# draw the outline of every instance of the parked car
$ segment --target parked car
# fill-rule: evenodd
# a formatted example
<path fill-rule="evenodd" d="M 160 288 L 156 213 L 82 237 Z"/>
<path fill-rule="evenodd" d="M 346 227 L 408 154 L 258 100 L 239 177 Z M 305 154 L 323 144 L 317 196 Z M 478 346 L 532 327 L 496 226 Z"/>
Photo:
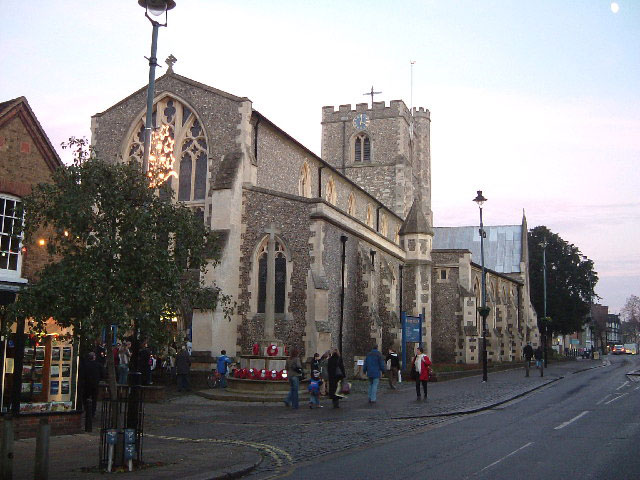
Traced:
<path fill-rule="evenodd" d="M 623 345 L 614 345 L 611 351 L 611 353 L 615 354 L 616 355 L 625 354 L 625 349 Z"/>
<path fill-rule="evenodd" d="M 624 344 L 624 347 L 626 354 L 630 355 L 634 355 L 638 354 L 638 344 L 636 343 L 630 343 L 628 344 Z"/>

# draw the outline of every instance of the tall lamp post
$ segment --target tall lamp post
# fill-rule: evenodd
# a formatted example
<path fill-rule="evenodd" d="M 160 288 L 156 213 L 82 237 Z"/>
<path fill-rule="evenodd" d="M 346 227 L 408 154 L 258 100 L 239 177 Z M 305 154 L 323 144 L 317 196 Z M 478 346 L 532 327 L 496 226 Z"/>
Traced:
<path fill-rule="evenodd" d="M 147 92 L 147 106 L 145 128 L 145 134 L 143 163 L 142 167 L 145 174 L 149 171 L 149 158 L 152 130 L 153 126 L 152 123 L 153 105 L 155 85 L 155 69 L 157 65 L 157 47 L 158 29 L 162 26 L 167 26 L 168 11 L 174 8 L 176 4 L 174 0 L 138 0 L 138 4 L 145 9 L 145 15 L 152 24 L 152 36 L 151 53 L 149 59 L 149 80 Z M 164 13 L 164 23 L 160 23 L 151 16 L 160 17 Z"/>
<path fill-rule="evenodd" d="M 540 245 L 543 250 L 543 315 L 544 313 L 543 322 L 543 349 L 544 367 L 547 368 L 547 332 L 548 328 L 547 309 L 547 280 L 546 257 L 546 249 L 548 245 L 546 238 L 544 238 Z"/>
<path fill-rule="evenodd" d="M 486 319 L 490 310 L 486 305 L 486 273 L 484 259 L 484 252 L 483 241 L 486 235 L 483 226 L 482 205 L 488 200 L 482 195 L 482 191 L 477 191 L 477 196 L 473 201 L 478 204 L 480 216 L 480 226 L 479 231 L 481 243 L 481 262 L 482 272 L 481 276 L 482 298 L 482 305 L 478 310 L 482 318 L 482 353 L 483 375 L 483 382 L 487 382 L 487 369 L 488 371 L 487 360 L 486 335 L 487 331 Z"/>

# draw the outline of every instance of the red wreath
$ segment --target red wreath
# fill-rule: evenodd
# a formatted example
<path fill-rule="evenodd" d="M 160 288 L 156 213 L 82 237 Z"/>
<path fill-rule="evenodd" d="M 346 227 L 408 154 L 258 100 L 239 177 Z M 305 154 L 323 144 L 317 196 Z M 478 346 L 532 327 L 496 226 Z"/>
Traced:
<path fill-rule="evenodd" d="M 233 377 L 236 378 L 241 378 L 241 369 L 235 369 L 233 372 Z"/>
<path fill-rule="evenodd" d="M 273 356 L 277 355 L 278 351 L 277 345 L 273 344 L 271 344 L 267 349 L 267 353 L 269 356 Z"/>
<path fill-rule="evenodd" d="M 260 348 L 258 343 L 254 343 L 252 349 L 253 356 L 254 355 L 259 355 L 259 352 Z"/>
<path fill-rule="evenodd" d="M 287 371 L 288 370 L 284 369 L 279 372 L 280 378 L 285 379 L 287 379 L 288 376 Z"/>
<path fill-rule="evenodd" d="M 276 370 L 271 370 L 270 373 L 269 377 L 271 380 L 275 380 L 278 379 L 278 371 Z"/>
<path fill-rule="evenodd" d="M 245 368 L 241 370 L 241 374 L 240 378 L 248 378 L 249 376 L 249 370 Z"/>
<path fill-rule="evenodd" d="M 267 380 L 267 371 L 264 369 L 263 369 L 259 371 L 259 379 L 262 380 Z"/>

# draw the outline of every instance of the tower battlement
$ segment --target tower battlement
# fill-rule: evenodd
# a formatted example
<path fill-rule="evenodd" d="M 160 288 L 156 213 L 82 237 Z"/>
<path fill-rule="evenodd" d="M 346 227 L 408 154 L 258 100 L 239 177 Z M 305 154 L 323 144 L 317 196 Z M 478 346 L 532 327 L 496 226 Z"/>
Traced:
<path fill-rule="evenodd" d="M 374 101 L 370 107 L 368 103 L 358 103 L 353 109 L 351 104 L 346 104 L 340 105 L 337 109 L 333 106 L 326 106 L 322 107 L 322 122 L 333 122 L 351 120 L 356 114 L 364 112 L 369 112 L 372 118 L 387 118 L 397 116 L 403 116 L 408 120 L 411 114 L 410 110 L 402 100 L 391 100 L 388 106 L 385 101 Z M 429 118 L 429 110 L 423 107 L 413 108 L 414 116 L 417 116 Z"/>

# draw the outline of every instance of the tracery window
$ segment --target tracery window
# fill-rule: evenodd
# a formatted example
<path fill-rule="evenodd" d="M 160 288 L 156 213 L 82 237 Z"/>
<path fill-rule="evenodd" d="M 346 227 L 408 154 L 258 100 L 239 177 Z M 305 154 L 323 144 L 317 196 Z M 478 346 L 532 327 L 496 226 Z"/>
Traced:
<path fill-rule="evenodd" d="M 307 198 L 311 198 L 311 183 L 310 168 L 307 162 L 304 162 L 301 168 L 299 182 L 299 195 Z"/>
<path fill-rule="evenodd" d="M 348 198 L 347 213 L 352 216 L 355 216 L 356 211 L 355 204 L 355 196 L 353 192 L 351 192 Z"/>
<path fill-rule="evenodd" d="M 284 313 L 285 309 L 287 274 L 287 261 L 284 247 L 280 240 L 275 239 L 275 270 L 274 313 Z M 265 313 L 267 277 L 268 238 L 268 236 L 263 239 L 257 252 L 258 272 L 258 282 L 257 313 Z"/>
<path fill-rule="evenodd" d="M 21 236 L 23 219 L 21 214 L 19 213 L 21 201 L 16 197 L 5 195 L 0 195 L 0 276 L 20 277 L 22 260 L 21 251 Z"/>
<path fill-rule="evenodd" d="M 373 215 L 373 206 L 369 203 L 367 204 L 366 217 L 366 223 L 368 226 L 373 228 L 374 224 Z"/>
<path fill-rule="evenodd" d="M 330 176 L 329 180 L 326 185 L 325 197 L 326 201 L 327 201 L 332 204 L 335 205 L 337 196 L 336 191 L 335 182 L 332 176 L 331 178 Z"/>
<path fill-rule="evenodd" d="M 178 175 L 177 188 L 179 201 L 195 201 L 204 200 L 206 193 L 206 187 L 208 164 L 208 147 L 204 130 L 199 120 L 193 112 L 179 101 L 168 96 L 160 100 L 154 105 L 153 124 L 157 127 L 168 124 L 171 137 L 175 142 L 175 150 L 176 164 L 174 168 Z M 129 141 L 126 152 L 127 158 L 141 162 L 144 151 L 144 114 L 138 121 L 135 129 Z M 169 183 L 173 183 L 171 178 Z"/>
<path fill-rule="evenodd" d="M 371 143 L 368 135 L 364 133 L 360 133 L 355 137 L 354 142 L 354 162 L 371 162 Z"/>
<path fill-rule="evenodd" d="M 380 234 L 386 237 L 388 234 L 388 222 L 387 215 L 383 212 L 381 215 L 380 228 Z"/>

